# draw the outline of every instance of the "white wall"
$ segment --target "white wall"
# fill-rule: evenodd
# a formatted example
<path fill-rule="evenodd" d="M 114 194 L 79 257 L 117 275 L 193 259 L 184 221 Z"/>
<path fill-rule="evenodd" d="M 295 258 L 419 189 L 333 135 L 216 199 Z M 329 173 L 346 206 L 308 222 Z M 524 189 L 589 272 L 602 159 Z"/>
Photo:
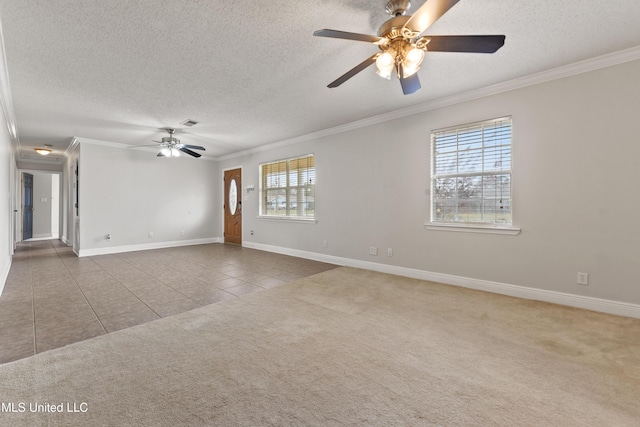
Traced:
<path fill-rule="evenodd" d="M 62 205 L 62 221 L 61 240 L 69 246 L 73 246 L 75 239 L 74 229 L 75 211 L 75 165 L 79 158 L 80 148 L 79 144 L 74 140 L 71 147 L 67 151 L 67 156 L 62 168 L 62 183 L 61 187 L 62 191 L 61 197 Z"/>
<path fill-rule="evenodd" d="M 1 295 L 11 266 L 14 241 L 14 230 L 15 186 L 16 163 L 12 144 L 11 135 L 15 136 L 15 117 L 9 83 L 4 50 L 4 42 L 0 25 L 0 295 Z"/>
<path fill-rule="evenodd" d="M 13 239 L 12 235 L 13 221 L 13 206 L 12 199 L 14 179 L 12 177 L 15 172 L 15 163 L 12 151 L 10 138 L 4 116 L 0 113 L 0 294 L 1 296 L 11 264 L 13 249 Z"/>
<path fill-rule="evenodd" d="M 216 162 L 184 156 L 177 158 L 158 158 L 154 152 L 127 149 L 112 144 L 80 139 L 80 256 L 85 255 L 212 241 L 219 235 L 218 184 L 218 166 Z M 107 234 L 111 234 L 111 240 L 106 239 Z"/>
<path fill-rule="evenodd" d="M 51 176 L 52 180 L 51 191 L 52 196 L 51 201 L 51 233 L 53 238 L 60 238 L 60 208 L 61 210 L 60 201 L 60 174 L 52 174 Z"/>
<path fill-rule="evenodd" d="M 640 204 L 637 190 L 640 153 L 640 83 L 640 61 L 635 61 L 499 94 L 292 145 L 242 155 L 221 161 L 220 168 L 243 165 L 243 186 L 253 184 L 258 188 L 258 163 L 315 152 L 317 169 L 317 224 L 302 224 L 258 219 L 258 191 L 249 193 L 243 205 L 243 233 L 246 246 L 266 245 L 441 274 L 640 305 L 640 291 L 635 266 L 640 249 L 640 235 L 636 225 Z M 523 231 L 517 236 L 430 231 L 423 227 L 429 219 L 430 130 L 508 115 L 513 116 L 513 220 Z M 576 284 L 576 272 L 589 272 L 590 283 L 587 287 Z M 380 248 L 377 258 L 367 254 L 370 245 Z M 393 248 L 393 257 L 386 257 L 387 247 Z M 328 248 L 322 248 L 322 240 L 328 240 Z"/>
<path fill-rule="evenodd" d="M 33 238 L 52 238 L 52 233 L 51 225 L 52 217 L 52 178 L 51 173 L 31 172 L 33 176 L 33 204 L 34 208 L 33 217 Z"/>

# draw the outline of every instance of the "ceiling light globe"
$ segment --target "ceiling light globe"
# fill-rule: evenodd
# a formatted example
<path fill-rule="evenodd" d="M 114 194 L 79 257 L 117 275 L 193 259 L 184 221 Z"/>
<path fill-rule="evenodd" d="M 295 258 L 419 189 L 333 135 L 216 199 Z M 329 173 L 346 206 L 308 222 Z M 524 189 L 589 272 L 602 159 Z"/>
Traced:
<path fill-rule="evenodd" d="M 383 69 L 390 67 L 388 66 L 392 66 L 395 61 L 395 57 L 391 53 L 387 51 L 379 55 L 376 60 L 376 65 L 380 71 L 380 69 Z"/>
<path fill-rule="evenodd" d="M 403 77 L 404 78 L 409 77 L 416 73 L 418 71 L 419 67 L 416 65 L 409 65 L 404 67 L 403 68 L 403 73 L 402 71 Z"/>
<path fill-rule="evenodd" d="M 405 57 L 406 60 L 408 64 L 413 64 L 418 65 L 423 61 L 424 57 L 424 51 L 420 49 L 415 48 L 411 48 L 407 53 Z"/>
<path fill-rule="evenodd" d="M 393 70 L 393 66 L 390 66 L 382 69 L 378 69 L 376 72 L 378 75 L 386 79 L 390 79 Z"/>
<path fill-rule="evenodd" d="M 377 74 L 386 79 L 390 79 L 392 72 L 394 68 L 395 61 L 395 57 L 391 52 L 386 51 L 378 56 L 376 60 Z"/>

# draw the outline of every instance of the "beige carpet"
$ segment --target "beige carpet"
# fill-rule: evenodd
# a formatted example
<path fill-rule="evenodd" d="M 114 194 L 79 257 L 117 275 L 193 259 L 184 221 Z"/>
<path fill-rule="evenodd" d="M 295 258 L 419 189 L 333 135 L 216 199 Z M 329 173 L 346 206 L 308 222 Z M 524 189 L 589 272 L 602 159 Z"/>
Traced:
<path fill-rule="evenodd" d="M 0 366 L 0 425 L 108 425 L 333 426 L 356 425 L 523 426 L 637 426 L 640 422 L 640 321 L 349 268 L 340 268 L 235 300 L 208 306 Z M 49 412 L 63 403 L 64 413 Z"/>

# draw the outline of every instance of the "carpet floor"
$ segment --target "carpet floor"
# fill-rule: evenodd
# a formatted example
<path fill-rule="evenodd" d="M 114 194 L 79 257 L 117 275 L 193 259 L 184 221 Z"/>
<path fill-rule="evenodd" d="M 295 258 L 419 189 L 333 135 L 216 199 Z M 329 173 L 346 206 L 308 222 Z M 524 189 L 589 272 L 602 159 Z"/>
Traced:
<path fill-rule="evenodd" d="M 640 419 L 640 320 L 609 315 L 350 268 L 341 267 L 245 297 L 200 308 L 46 352 L 0 366 L 0 425 L 137 425 L 306 426 L 391 425 L 457 426 L 637 426 Z"/>

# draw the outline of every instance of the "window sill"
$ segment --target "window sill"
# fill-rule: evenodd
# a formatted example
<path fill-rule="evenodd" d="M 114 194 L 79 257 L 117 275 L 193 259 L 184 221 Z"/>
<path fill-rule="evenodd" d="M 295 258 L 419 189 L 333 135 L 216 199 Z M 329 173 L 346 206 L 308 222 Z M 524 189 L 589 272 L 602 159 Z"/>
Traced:
<path fill-rule="evenodd" d="M 490 226 L 474 225 L 452 224 L 445 224 L 429 223 L 424 225 L 427 230 L 438 231 L 466 232 L 473 233 L 497 234 L 508 235 L 517 235 L 521 232 L 520 228 L 505 226 Z"/>
<path fill-rule="evenodd" d="M 267 216 L 258 216 L 257 219 L 262 220 L 274 221 L 283 222 L 302 223 L 313 224 L 317 223 L 317 219 L 313 218 L 299 218 L 287 217 Z"/>

